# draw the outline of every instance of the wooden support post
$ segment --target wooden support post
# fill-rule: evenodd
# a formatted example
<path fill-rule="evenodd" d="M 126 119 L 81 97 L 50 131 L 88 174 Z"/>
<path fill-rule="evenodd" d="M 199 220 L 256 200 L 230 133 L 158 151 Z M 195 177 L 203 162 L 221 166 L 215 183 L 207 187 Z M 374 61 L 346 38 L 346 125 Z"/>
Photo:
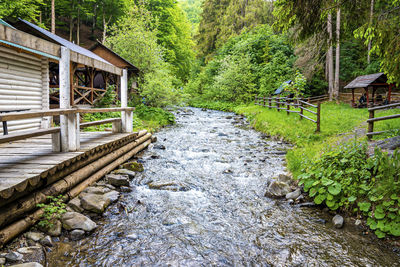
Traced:
<path fill-rule="evenodd" d="M 70 50 L 65 47 L 61 47 L 61 57 L 59 63 L 60 94 L 60 108 L 65 109 L 71 108 L 70 79 Z M 60 115 L 60 129 L 61 151 L 65 152 L 77 150 L 77 142 L 79 142 L 77 135 L 77 128 L 76 115 L 74 114 L 67 115 Z M 54 140 L 54 146 L 52 147 L 57 147 L 57 140 Z"/>
<path fill-rule="evenodd" d="M 368 109 L 369 105 L 369 91 L 367 86 L 365 90 L 366 90 L 366 99 L 367 103 L 366 106 Z"/>
<path fill-rule="evenodd" d="M 300 111 L 300 119 L 301 121 L 303 119 L 302 114 L 303 116 L 303 107 L 302 109 L 303 105 L 300 101 L 299 103 Z"/>
<path fill-rule="evenodd" d="M 121 107 L 123 108 L 128 106 L 128 78 L 127 69 L 123 69 L 121 79 Z M 128 133 L 133 131 L 133 123 L 132 112 L 126 111 L 121 112 L 122 127 L 122 131 Z"/>
<path fill-rule="evenodd" d="M 115 133 L 121 133 L 122 131 L 122 121 L 120 120 L 118 121 L 116 121 L 112 123 L 112 132 Z"/>
<path fill-rule="evenodd" d="M 374 130 L 374 121 L 369 121 L 368 124 L 368 133 L 372 133 Z M 376 111 L 372 110 L 369 110 L 369 119 L 373 119 L 374 117 L 374 112 Z M 368 139 L 370 140 L 372 139 L 372 135 L 368 135 Z"/>
<path fill-rule="evenodd" d="M 354 88 L 352 88 L 352 107 L 353 107 L 357 106 L 355 104 L 355 99 Z"/>
<path fill-rule="evenodd" d="M 388 103 L 386 104 L 390 104 L 391 102 L 391 96 L 393 84 L 389 84 L 388 98 L 387 96 Z"/>
<path fill-rule="evenodd" d="M 59 152 L 61 151 L 61 147 L 60 132 L 56 133 L 53 133 L 52 136 L 52 151 L 55 152 Z"/>
<path fill-rule="evenodd" d="M 321 105 L 319 102 L 317 105 L 317 127 L 316 132 L 320 132 L 320 115 Z"/>

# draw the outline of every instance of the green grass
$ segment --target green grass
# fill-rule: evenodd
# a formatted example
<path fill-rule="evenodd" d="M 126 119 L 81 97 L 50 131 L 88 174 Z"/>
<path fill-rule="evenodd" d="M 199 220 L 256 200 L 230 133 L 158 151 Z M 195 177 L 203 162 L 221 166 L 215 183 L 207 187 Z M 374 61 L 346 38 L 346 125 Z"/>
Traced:
<path fill-rule="evenodd" d="M 287 155 L 287 162 L 289 170 L 292 172 L 295 178 L 299 175 L 304 160 L 313 160 L 318 156 L 329 146 L 340 140 L 344 133 L 348 133 L 357 127 L 362 127 L 366 129 L 367 125 L 368 113 L 367 109 L 355 109 L 346 104 L 339 104 L 327 102 L 321 105 L 321 133 L 315 133 L 316 127 L 315 123 L 300 118 L 297 114 L 293 114 L 287 115 L 286 111 L 277 112 L 277 110 L 254 105 L 246 105 L 238 106 L 233 110 L 237 113 L 242 114 L 249 118 L 254 128 L 259 131 L 275 136 L 281 137 L 287 141 L 295 145 L 295 148 L 289 151 Z M 399 120 L 397 119 L 390 121 L 376 122 L 375 131 L 387 130 L 391 130 L 390 134 L 380 135 L 373 138 L 377 139 L 381 139 L 398 133 L 400 128 Z M 387 111 L 377 112 L 375 116 L 383 116 L 398 113 L 396 109 Z M 304 114 L 314 119 L 316 116 L 308 112 Z M 358 137 L 358 139 L 365 139 L 364 135 Z"/>
<path fill-rule="evenodd" d="M 170 125 L 175 123 L 175 119 L 173 114 L 166 111 L 160 108 L 149 107 L 143 105 L 136 107 L 133 117 L 133 131 L 137 131 L 145 129 L 152 133 L 165 126 Z M 121 116 L 119 112 L 109 112 L 107 113 L 100 113 L 84 114 L 83 118 L 83 122 L 88 122 L 101 120 L 109 118 L 118 118 Z M 104 131 L 112 128 L 112 124 L 112 123 L 95 126 L 85 128 L 85 131 Z"/>

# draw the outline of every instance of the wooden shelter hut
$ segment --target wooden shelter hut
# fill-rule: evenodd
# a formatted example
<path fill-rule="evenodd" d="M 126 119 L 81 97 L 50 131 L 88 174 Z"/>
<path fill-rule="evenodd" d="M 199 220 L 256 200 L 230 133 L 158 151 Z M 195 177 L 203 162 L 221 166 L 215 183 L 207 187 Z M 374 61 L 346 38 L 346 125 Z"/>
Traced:
<path fill-rule="evenodd" d="M 107 83 L 102 84 L 102 83 L 95 84 L 95 77 L 98 75 L 102 75 L 107 82 L 120 86 L 119 81 L 120 69 L 100 56 L 89 50 L 75 44 L 40 27 L 27 21 L 20 19 L 14 26 L 18 29 L 53 43 L 67 48 L 71 51 L 83 56 L 86 58 L 81 62 L 73 62 L 70 67 L 71 93 L 70 101 L 72 106 L 93 106 L 96 100 L 100 98 L 106 91 L 106 87 Z M 59 91 L 60 83 L 58 73 L 59 75 L 59 66 L 58 62 L 54 60 L 50 60 L 49 73 L 51 93 L 50 94 L 51 108 L 58 108 L 60 102 Z M 110 67 L 105 69 L 95 65 L 93 62 L 97 62 L 101 65 Z M 114 70 L 118 68 L 118 72 Z"/>
<path fill-rule="evenodd" d="M 106 46 L 101 43 L 97 41 L 89 50 L 114 65 L 122 69 L 126 69 L 128 74 L 128 80 L 133 77 L 138 77 L 140 70 L 135 66 L 127 60 Z M 94 82 L 95 87 L 106 88 L 109 83 L 118 85 L 118 79 L 116 83 L 109 80 L 113 78 L 108 76 L 110 75 L 105 75 L 105 73 L 97 73 L 95 77 Z M 134 89 L 136 87 L 136 83 L 132 83 L 131 89 Z M 119 86 L 116 86 L 117 93 L 119 94 L 118 90 Z"/>
<path fill-rule="evenodd" d="M 358 106 L 356 102 L 355 95 L 355 89 L 359 88 L 363 88 L 365 91 L 366 102 L 365 106 L 368 107 L 372 105 L 376 105 L 381 104 L 385 101 L 385 104 L 390 104 L 391 100 L 392 92 L 394 85 L 387 83 L 387 76 L 383 73 L 377 73 L 373 74 L 360 76 L 355 79 L 343 88 L 346 89 L 351 89 L 352 98 L 351 102 L 353 107 L 357 107 Z M 379 91 L 386 94 L 384 99 L 379 93 L 379 95 L 375 94 Z M 370 93 L 372 93 L 372 99 L 370 99 Z M 377 96 L 380 96 L 381 99 L 378 99 Z"/>

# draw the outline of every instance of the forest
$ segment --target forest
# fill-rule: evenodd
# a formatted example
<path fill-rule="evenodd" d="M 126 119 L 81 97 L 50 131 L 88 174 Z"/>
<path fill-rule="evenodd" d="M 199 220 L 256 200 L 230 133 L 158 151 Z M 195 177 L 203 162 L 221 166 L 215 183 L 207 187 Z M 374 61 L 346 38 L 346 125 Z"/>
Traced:
<path fill-rule="evenodd" d="M 293 80 L 299 94 L 309 96 L 329 93 L 331 99 L 337 98 L 339 89 L 359 75 L 384 72 L 391 82 L 398 83 L 400 79 L 399 16 L 400 1 L 359 0 L 333 1 L 316 0 L 308 1 L 222 0 L 182 0 L 178 1 L 168 0 L 32 0 L 10 1 L 0 2 L 0 17 L 12 22 L 22 18 L 35 23 L 87 48 L 98 39 L 141 69 L 141 75 L 137 78 L 140 86 L 140 96 L 132 96 L 133 105 L 145 97 L 147 105 L 162 107 L 195 99 L 207 101 L 220 101 L 242 103 L 252 100 L 255 95 L 269 95 L 286 80 Z"/>

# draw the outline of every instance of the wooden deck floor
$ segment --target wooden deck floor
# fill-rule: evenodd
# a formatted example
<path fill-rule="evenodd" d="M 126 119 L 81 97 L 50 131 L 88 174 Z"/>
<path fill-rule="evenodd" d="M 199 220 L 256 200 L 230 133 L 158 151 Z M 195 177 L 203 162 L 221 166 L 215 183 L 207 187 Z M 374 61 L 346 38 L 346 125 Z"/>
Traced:
<path fill-rule="evenodd" d="M 81 132 L 81 149 L 76 152 L 69 152 L 65 153 L 57 152 L 52 152 L 51 139 L 50 135 L 27 139 L 28 140 L 18 141 L 0 145 L 0 198 L 6 199 L 11 197 L 15 191 L 21 192 L 25 190 L 29 185 L 34 186 L 38 183 L 41 178 L 45 178 L 49 170 L 60 168 L 63 163 L 67 164 L 80 158 L 83 154 L 98 150 L 102 147 L 113 144 L 118 140 L 124 140 L 130 137 L 136 133 L 119 133 L 117 134 L 109 132 Z"/>

